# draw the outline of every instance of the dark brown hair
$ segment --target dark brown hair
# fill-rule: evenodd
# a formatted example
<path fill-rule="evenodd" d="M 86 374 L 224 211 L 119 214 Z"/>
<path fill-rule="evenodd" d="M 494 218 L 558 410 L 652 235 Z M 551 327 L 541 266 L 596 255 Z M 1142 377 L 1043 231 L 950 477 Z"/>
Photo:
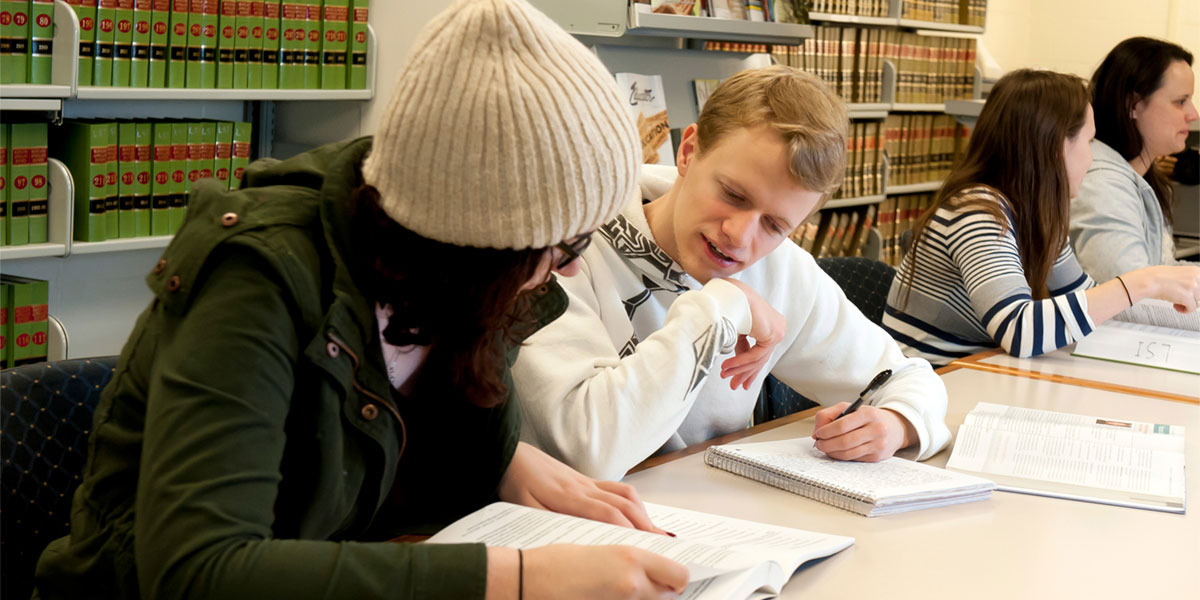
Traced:
<path fill-rule="evenodd" d="M 363 184 L 351 195 L 350 208 L 360 253 L 371 264 L 359 265 L 355 277 L 370 301 L 392 306 L 393 313 L 382 337 L 396 346 L 427 345 L 431 349 L 419 372 L 417 387 L 444 396 L 459 397 L 479 407 L 491 407 L 504 402 L 509 391 L 504 381 L 505 354 L 532 330 L 531 297 L 519 288 L 535 275 L 547 248 L 514 250 L 466 247 L 430 240 L 396 223 L 381 209 L 376 189 Z"/>
<path fill-rule="evenodd" d="M 1192 65 L 1193 57 L 1187 50 L 1171 42 L 1145 37 L 1134 37 L 1123 41 L 1113 48 L 1093 74 L 1090 90 L 1096 125 L 1096 138 L 1112 148 L 1128 161 L 1140 155 L 1144 148 L 1144 141 L 1130 113 L 1138 102 L 1149 97 L 1162 86 L 1164 74 L 1173 62 L 1182 61 Z M 1153 167 L 1143 176 L 1156 195 L 1164 216 L 1168 223 L 1173 224 L 1172 187 Z"/>
<path fill-rule="evenodd" d="M 997 82 L 981 112 L 970 138 L 967 149 L 936 195 L 933 207 L 921 215 L 914 227 L 903 283 L 910 293 L 921 240 L 930 221 L 939 208 L 975 206 L 992 214 L 1007 231 L 1009 219 L 1002 204 L 962 193 L 970 188 L 984 186 L 1002 197 L 1011 211 L 1013 231 L 1026 278 L 1035 300 L 1048 297 L 1046 279 L 1055 261 L 1067 243 L 1069 199 L 1069 182 L 1064 156 L 1064 141 L 1079 134 L 1085 122 L 1088 103 L 1085 81 L 1079 77 L 1047 71 L 1022 69 L 1009 73 Z"/>

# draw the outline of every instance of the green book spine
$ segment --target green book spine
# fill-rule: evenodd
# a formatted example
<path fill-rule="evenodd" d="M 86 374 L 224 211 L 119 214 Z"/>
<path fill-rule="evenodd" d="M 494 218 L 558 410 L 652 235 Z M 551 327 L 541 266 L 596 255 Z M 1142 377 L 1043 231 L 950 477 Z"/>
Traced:
<path fill-rule="evenodd" d="M 9 364 L 10 347 L 9 340 L 9 331 L 11 324 L 9 301 L 11 293 L 10 286 L 6 283 L 0 281 L 0 368 L 7 368 Z"/>
<path fill-rule="evenodd" d="M 9 167 L 11 152 L 8 142 L 10 125 L 0 122 L 0 246 L 7 245 L 7 218 L 10 200 Z"/>
<path fill-rule="evenodd" d="M 186 208 L 190 186 L 188 175 L 188 123 L 174 122 L 171 126 L 171 173 L 170 177 L 171 189 L 171 197 L 169 215 L 169 233 L 175 233 L 181 224 L 186 213 Z"/>
<path fill-rule="evenodd" d="M 96 0 L 68 0 L 68 3 L 74 11 L 79 21 L 80 27 L 79 58 L 77 81 L 78 86 L 92 86 L 94 65 L 95 45 L 95 34 Z"/>
<path fill-rule="evenodd" d="M 308 89 L 319 89 L 321 84 L 320 79 L 321 52 L 322 46 L 322 26 L 321 22 L 322 10 L 322 0 L 306 0 L 306 39 L 304 43 L 303 66 L 301 72 L 303 76 L 303 88 Z"/>
<path fill-rule="evenodd" d="M 135 0 L 132 16 L 132 53 L 130 67 L 130 86 L 144 88 L 149 86 L 152 43 L 153 0 Z"/>
<path fill-rule="evenodd" d="M 244 174 L 245 167 L 249 164 L 252 139 L 252 124 L 248 122 L 235 122 L 233 132 L 233 142 L 229 183 L 230 189 L 240 189 Z"/>
<path fill-rule="evenodd" d="M 248 60 L 250 46 L 252 42 L 250 32 L 251 26 L 251 2 L 247 0 L 235 0 L 234 47 L 232 87 L 236 89 L 246 89 L 248 80 Z"/>
<path fill-rule="evenodd" d="M 226 89 L 232 88 L 235 68 L 237 0 L 219 0 L 217 55 L 218 62 L 217 66 L 216 87 Z"/>
<path fill-rule="evenodd" d="M 44 280 L 30 280 L 32 302 L 31 306 L 32 310 L 30 328 L 32 338 L 29 359 L 32 362 L 44 361 L 47 357 L 48 337 L 48 316 L 49 282 Z"/>
<path fill-rule="evenodd" d="M 234 123 L 222 121 L 215 124 L 215 136 L 214 159 L 213 175 L 227 190 L 230 186 L 231 163 L 233 146 Z"/>
<path fill-rule="evenodd" d="M 291 89 L 302 89 L 304 85 L 303 67 L 307 20 L 307 5 L 299 0 L 281 2 L 281 28 L 282 32 L 280 62 L 280 88 Z"/>
<path fill-rule="evenodd" d="M 48 236 L 48 125 L 44 122 L 28 123 L 31 147 L 29 149 L 29 198 L 28 202 L 29 212 L 29 243 L 46 243 Z"/>
<path fill-rule="evenodd" d="M 106 209 L 108 124 L 73 120 L 68 120 L 61 126 L 54 128 L 54 134 L 51 139 L 51 155 L 65 164 L 75 181 L 75 195 L 73 199 L 73 240 L 87 242 L 104 241 L 107 237 Z"/>
<path fill-rule="evenodd" d="M 29 82 L 33 84 L 51 84 L 54 20 L 54 0 L 32 0 L 30 23 L 29 68 Z"/>
<path fill-rule="evenodd" d="M 47 281 L 10 275 L 3 275 L 2 280 L 13 288 L 10 304 L 13 308 L 13 354 L 10 366 L 44 361 L 46 357 L 47 339 L 49 286 Z"/>
<path fill-rule="evenodd" d="M 167 86 L 171 88 L 182 88 L 186 86 L 186 79 L 188 59 L 188 47 L 189 31 L 188 27 L 189 15 L 189 0 L 171 0 L 169 22 L 167 81 Z"/>
<path fill-rule="evenodd" d="M 153 144 L 151 158 L 152 178 L 150 182 L 151 196 L 150 229 L 153 236 L 169 235 L 171 231 L 169 218 L 171 205 L 172 141 L 172 124 L 168 122 L 154 122 L 152 126 Z"/>
<path fill-rule="evenodd" d="M 13 312 L 10 338 L 12 342 L 12 348 L 7 366 L 12 367 L 25 362 L 31 355 L 33 343 L 33 286 L 24 279 L 5 275 L 4 279 L 11 289 L 10 305 Z"/>
<path fill-rule="evenodd" d="M 106 123 L 108 130 L 108 146 L 107 144 L 105 217 L 107 228 L 107 239 L 116 239 L 120 237 L 120 222 L 119 217 L 120 211 L 118 174 L 119 170 L 119 131 L 117 122 Z"/>
<path fill-rule="evenodd" d="M 96 13 L 95 48 L 94 64 L 92 86 L 112 86 L 113 79 L 116 33 L 116 0 L 98 0 Z"/>
<path fill-rule="evenodd" d="M 136 215 L 135 211 L 136 179 L 138 167 L 136 153 L 136 123 L 126 121 L 118 123 L 118 161 L 119 233 L 119 237 L 124 238 L 136 237 Z"/>
<path fill-rule="evenodd" d="M 200 143 L 201 147 L 200 168 L 199 179 L 214 178 L 216 159 L 216 122 L 210 121 L 202 121 L 200 124 Z"/>
<path fill-rule="evenodd" d="M 203 161 L 204 146 L 200 122 L 190 122 L 186 124 L 187 130 L 187 165 L 186 169 L 189 195 L 204 170 Z M 186 204 L 183 217 L 186 217 Z"/>
<path fill-rule="evenodd" d="M 211 89 L 216 87 L 217 64 L 217 30 L 219 19 L 219 7 L 218 0 L 191 0 L 189 14 L 189 27 L 186 87 Z"/>
<path fill-rule="evenodd" d="M 322 20 L 321 77 L 321 89 L 345 89 L 347 82 L 347 68 L 349 20 L 349 0 L 325 0 Z"/>
<path fill-rule="evenodd" d="M 149 61 L 147 83 L 147 87 L 154 88 L 163 88 L 167 86 L 170 28 L 170 0 L 151 0 L 151 10 L 149 26 Z"/>
<path fill-rule="evenodd" d="M 10 125 L 9 142 L 12 148 L 11 160 L 9 165 L 11 184 L 10 199 L 8 205 L 8 246 L 24 245 L 29 243 L 29 203 L 31 188 L 31 147 L 33 146 L 31 124 L 25 123 L 15 123 Z"/>
<path fill-rule="evenodd" d="M 281 30 L 281 0 L 263 0 L 264 29 L 261 68 L 261 88 L 274 89 L 280 87 L 280 67 L 282 59 L 281 52 L 282 35 Z"/>
<path fill-rule="evenodd" d="M 28 61 L 30 26 L 29 20 L 30 0 L 0 0 L 0 61 L 0 83 L 23 84 L 29 82 Z"/>
<path fill-rule="evenodd" d="M 262 0 L 240 0 L 239 5 L 239 32 L 243 21 L 241 12 L 243 4 L 247 6 L 250 14 L 245 18 L 246 27 L 248 31 L 246 66 L 246 89 L 262 89 L 263 36 L 264 6 Z"/>
<path fill-rule="evenodd" d="M 134 0 L 117 0 L 115 15 L 116 30 L 114 36 L 114 46 L 112 86 L 119 87 L 129 87 L 131 83 L 131 70 L 133 53 L 134 5 Z"/>
<path fill-rule="evenodd" d="M 152 209 L 151 184 L 153 128 L 151 122 L 137 122 L 135 129 L 136 173 L 135 177 L 134 198 L 135 225 L 136 235 L 142 237 L 151 235 Z"/>
<path fill-rule="evenodd" d="M 366 89 L 366 73 L 368 45 L 368 34 L 367 30 L 368 18 L 368 0 L 352 0 L 352 8 L 350 36 L 350 59 L 348 69 L 348 89 Z"/>

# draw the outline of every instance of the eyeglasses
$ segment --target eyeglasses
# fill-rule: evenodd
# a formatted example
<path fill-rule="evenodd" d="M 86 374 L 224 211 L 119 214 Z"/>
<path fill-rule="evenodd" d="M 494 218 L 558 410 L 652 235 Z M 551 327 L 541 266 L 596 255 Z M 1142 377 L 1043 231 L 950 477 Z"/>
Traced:
<path fill-rule="evenodd" d="M 554 246 L 564 254 L 563 258 L 557 264 L 556 269 L 563 269 L 582 254 L 582 252 L 591 244 L 591 231 L 570 240 L 565 240 Z"/>

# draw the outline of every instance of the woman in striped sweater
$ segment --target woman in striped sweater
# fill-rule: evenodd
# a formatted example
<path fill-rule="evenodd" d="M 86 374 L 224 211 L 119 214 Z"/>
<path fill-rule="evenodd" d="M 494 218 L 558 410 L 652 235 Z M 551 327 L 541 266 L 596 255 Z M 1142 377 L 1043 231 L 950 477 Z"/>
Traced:
<path fill-rule="evenodd" d="M 1068 206 L 1092 160 L 1090 145 L 1095 129 L 1085 81 L 1077 77 L 1045 71 L 1021 70 L 1006 75 L 996 84 L 978 120 L 964 156 L 940 189 L 934 207 L 921 216 L 914 228 L 911 249 L 891 287 L 883 324 L 909 356 L 919 356 L 938 366 L 987 348 L 1000 347 L 1014 356 L 1031 357 L 1069 345 L 1142 298 L 1159 298 L 1172 302 L 1181 313 L 1195 311 L 1200 293 L 1200 268 L 1192 266 L 1156 266 L 1131 271 L 1098 286 L 1080 267 L 1068 242 Z"/>

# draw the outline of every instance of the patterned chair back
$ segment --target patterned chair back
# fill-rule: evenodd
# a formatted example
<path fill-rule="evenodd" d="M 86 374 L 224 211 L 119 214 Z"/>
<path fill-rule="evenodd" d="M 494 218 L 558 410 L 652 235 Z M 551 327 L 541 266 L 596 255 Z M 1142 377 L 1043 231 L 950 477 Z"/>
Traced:
<path fill-rule="evenodd" d="M 830 257 L 817 259 L 817 263 L 842 289 L 846 296 L 868 319 L 877 324 L 881 323 L 888 293 L 895 274 L 894 268 L 882 262 L 862 257 Z M 794 390 L 772 375 L 768 375 L 764 383 L 754 415 L 755 423 L 768 421 L 813 407 L 818 405 Z"/>
<path fill-rule="evenodd" d="M 0 511 L 0 594 L 5 598 L 28 598 L 32 590 L 34 569 L 38 556 L 49 542 L 68 533 L 70 512 L 74 492 L 80 481 L 86 460 L 88 437 L 93 425 L 93 411 L 117 364 L 117 356 L 24 365 L 0 372 L 0 441 L 2 493 Z"/>
<path fill-rule="evenodd" d="M 896 273 L 894 268 L 882 262 L 862 257 L 830 257 L 817 259 L 818 265 L 840 286 L 847 297 L 868 319 L 877 324 L 881 323 L 889 290 Z"/>

